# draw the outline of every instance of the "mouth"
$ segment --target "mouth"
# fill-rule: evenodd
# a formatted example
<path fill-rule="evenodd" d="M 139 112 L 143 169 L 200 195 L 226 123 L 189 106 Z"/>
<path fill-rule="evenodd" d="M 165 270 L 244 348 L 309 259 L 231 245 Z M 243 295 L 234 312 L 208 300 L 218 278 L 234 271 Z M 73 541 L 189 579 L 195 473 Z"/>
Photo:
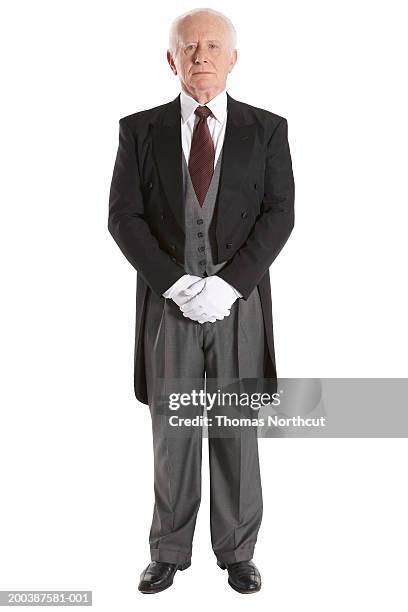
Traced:
<path fill-rule="evenodd" d="M 195 75 L 208 74 L 206 75 L 211 74 L 215 74 L 211 72 L 197 72 L 192 74 L 194 75 L 193 76 Z"/>

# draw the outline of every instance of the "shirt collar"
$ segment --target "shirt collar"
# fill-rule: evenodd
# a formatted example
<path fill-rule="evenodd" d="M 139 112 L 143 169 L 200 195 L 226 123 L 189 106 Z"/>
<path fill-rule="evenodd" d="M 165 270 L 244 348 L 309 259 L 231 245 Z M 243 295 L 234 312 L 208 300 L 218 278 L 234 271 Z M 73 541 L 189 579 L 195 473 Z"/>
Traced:
<path fill-rule="evenodd" d="M 227 100 L 226 89 L 224 89 L 205 105 L 210 109 L 217 121 L 221 123 L 224 121 L 227 110 Z M 181 89 L 180 99 L 182 120 L 184 124 L 189 119 L 197 107 L 201 104 Z"/>

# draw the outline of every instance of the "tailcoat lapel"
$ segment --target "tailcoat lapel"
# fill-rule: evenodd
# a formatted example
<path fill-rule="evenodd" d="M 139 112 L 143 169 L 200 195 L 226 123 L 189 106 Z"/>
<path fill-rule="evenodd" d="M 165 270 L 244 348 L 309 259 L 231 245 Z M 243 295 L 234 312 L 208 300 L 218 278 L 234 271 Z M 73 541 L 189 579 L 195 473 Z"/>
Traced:
<path fill-rule="evenodd" d="M 245 105 L 234 99 L 227 93 L 227 120 L 224 140 L 218 199 L 217 233 L 223 234 L 222 229 L 223 223 L 227 223 L 229 207 L 234 206 L 234 197 L 239 189 L 249 167 L 254 144 L 255 132 L 255 123 L 249 114 Z M 163 190 L 175 217 L 184 232 L 184 215 L 182 189 L 182 158 L 180 94 L 167 105 L 159 120 L 153 126 L 153 150 Z"/>

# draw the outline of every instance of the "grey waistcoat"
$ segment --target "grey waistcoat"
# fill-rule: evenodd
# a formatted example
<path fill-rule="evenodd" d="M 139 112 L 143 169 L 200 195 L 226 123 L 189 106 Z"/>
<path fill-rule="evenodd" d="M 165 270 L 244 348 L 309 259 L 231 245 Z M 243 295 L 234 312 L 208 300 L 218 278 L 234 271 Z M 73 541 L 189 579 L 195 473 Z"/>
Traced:
<path fill-rule="evenodd" d="M 213 275 L 224 266 L 227 262 L 214 263 L 213 256 L 216 249 L 215 230 L 215 223 L 212 223 L 218 190 L 222 155 L 221 149 L 207 193 L 202 208 L 199 203 L 192 182 L 187 162 L 183 151 L 183 193 L 185 217 L 185 273 L 197 275 L 201 277 Z"/>

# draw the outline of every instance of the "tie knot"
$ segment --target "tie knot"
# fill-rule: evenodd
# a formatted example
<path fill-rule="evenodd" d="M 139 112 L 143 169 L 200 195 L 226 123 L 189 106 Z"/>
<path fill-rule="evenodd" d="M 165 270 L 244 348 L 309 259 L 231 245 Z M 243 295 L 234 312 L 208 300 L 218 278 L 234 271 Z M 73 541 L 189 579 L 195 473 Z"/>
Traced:
<path fill-rule="evenodd" d="M 195 114 L 197 114 L 198 115 L 200 119 L 206 119 L 210 114 L 211 116 L 211 110 L 206 106 L 198 106 L 195 110 Z"/>

